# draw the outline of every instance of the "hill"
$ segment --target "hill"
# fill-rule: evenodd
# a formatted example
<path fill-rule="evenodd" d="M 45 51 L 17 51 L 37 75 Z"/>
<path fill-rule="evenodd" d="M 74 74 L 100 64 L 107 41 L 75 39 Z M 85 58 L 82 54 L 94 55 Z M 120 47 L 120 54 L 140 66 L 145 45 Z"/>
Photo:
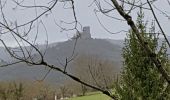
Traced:
<path fill-rule="evenodd" d="M 63 64 L 65 63 L 65 59 L 73 56 L 75 58 L 80 55 L 85 55 L 96 56 L 102 59 L 107 60 L 113 61 L 117 66 L 116 65 L 115 70 L 120 71 L 122 58 L 121 57 L 121 46 L 118 44 L 113 44 L 104 39 L 78 39 L 77 43 L 75 40 L 70 40 L 63 42 L 58 43 L 54 43 L 47 48 L 46 51 L 45 56 L 45 60 L 51 64 L 58 66 L 61 68 L 62 68 L 61 63 Z M 13 65 L 8 67 L 0 68 L 0 79 L 1 81 L 6 80 L 37 80 L 43 78 L 44 75 L 48 72 L 48 68 L 46 68 L 43 66 L 29 66 L 24 63 L 20 63 L 20 64 Z M 53 71 L 51 71 L 49 75 L 46 77 L 46 81 L 51 82 L 60 82 L 66 78 L 61 74 L 61 73 Z M 6 57 L 5 59 L 9 60 L 10 56 L 5 53 L 4 48 L 2 48 L 0 49 L 4 52 L 2 56 L 0 57 Z M 41 51 L 44 52 L 45 45 L 43 46 L 41 46 Z M 71 70 L 67 70 L 70 71 L 71 73 Z M 7 55 L 8 57 L 5 56 Z M 76 46 L 75 44 L 76 42 Z"/>
<path fill-rule="evenodd" d="M 123 40 L 119 40 L 101 39 L 95 39 L 89 38 L 91 39 L 78 39 L 77 43 L 73 38 L 73 40 L 69 40 L 64 42 L 56 43 L 49 44 L 48 48 L 46 49 L 45 50 L 45 45 L 41 45 L 40 48 L 42 52 L 46 51 L 45 58 L 45 60 L 51 64 L 55 65 L 61 68 L 63 68 L 62 64 L 66 64 L 65 63 L 66 58 L 74 57 L 75 59 L 79 57 L 78 56 L 82 55 L 86 55 L 95 56 L 99 58 L 104 60 L 108 60 L 114 62 L 115 66 L 116 65 L 113 69 L 119 72 L 121 68 L 122 64 L 121 52 L 122 50 L 123 44 Z M 35 80 L 42 79 L 44 75 L 48 72 L 49 69 L 44 67 L 45 66 L 29 66 L 24 63 L 19 63 L 21 64 L 18 64 L 7 67 L 0 68 L 0 79 L 1 81 L 6 80 Z M 63 81 L 64 79 L 65 81 L 65 76 L 60 73 L 55 71 L 51 71 L 49 75 L 46 77 L 46 81 L 54 83 Z M 12 60 L 8 54 L 6 52 L 4 48 L 0 47 L 0 51 L 1 61 L 3 59 L 10 61 Z M 159 44 L 163 43 L 162 42 L 162 38 L 160 41 L 159 39 Z M 168 47 L 168 52 L 170 55 L 170 50 Z M 71 74 L 71 70 L 67 70 L 70 72 Z M 68 65 L 71 66 L 71 65 L 72 64 Z"/>

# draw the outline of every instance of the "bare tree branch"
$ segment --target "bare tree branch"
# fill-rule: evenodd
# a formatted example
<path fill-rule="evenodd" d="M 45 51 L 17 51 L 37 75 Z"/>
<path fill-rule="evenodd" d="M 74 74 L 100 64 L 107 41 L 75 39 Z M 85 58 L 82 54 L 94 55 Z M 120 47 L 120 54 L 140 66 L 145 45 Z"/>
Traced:
<path fill-rule="evenodd" d="M 147 0 L 147 4 L 148 3 L 154 17 L 154 18 L 156 21 L 165 39 L 170 49 L 170 44 L 161 26 L 158 20 L 154 11 L 150 2 L 148 1 L 150 0 Z"/>

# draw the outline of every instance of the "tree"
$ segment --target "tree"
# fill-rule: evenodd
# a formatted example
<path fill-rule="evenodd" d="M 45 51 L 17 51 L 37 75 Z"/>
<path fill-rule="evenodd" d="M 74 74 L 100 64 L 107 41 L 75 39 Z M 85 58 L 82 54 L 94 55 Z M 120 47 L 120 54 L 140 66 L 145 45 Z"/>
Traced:
<path fill-rule="evenodd" d="M 10 93 L 11 95 L 11 90 L 7 89 L 3 87 L 0 87 L 0 99 L 4 100 L 8 100 Z"/>
<path fill-rule="evenodd" d="M 13 99 L 16 100 L 23 100 L 23 93 L 24 95 L 23 90 L 24 90 L 23 83 L 20 83 L 18 84 L 14 82 L 13 85 Z"/>
<path fill-rule="evenodd" d="M 167 82 L 159 72 L 152 61 L 146 54 L 145 48 L 141 46 L 141 45 L 135 34 L 131 29 L 127 35 L 128 38 L 125 39 L 125 46 L 123 49 L 124 66 L 123 69 L 119 84 L 117 82 L 116 89 L 119 99 L 124 100 L 169 100 L 170 98 L 170 90 L 168 82 Z M 138 14 L 137 23 L 136 27 L 137 26 L 140 32 L 140 34 L 144 37 L 152 51 L 153 52 L 157 52 L 157 58 L 161 60 L 162 64 L 167 71 L 169 66 L 168 61 L 167 50 L 165 42 L 163 42 L 159 50 L 158 41 L 158 34 L 155 33 L 155 29 L 154 22 L 152 24 L 149 32 L 147 32 L 147 24 L 145 24 L 143 20 L 144 16 L 142 9 Z"/>
<path fill-rule="evenodd" d="M 9 83 L 5 82 L 5 84 L 3 84 L 1 83 L 0 85 L 2 85 L 0 88 L 0 98 L 3 100 L 11 100 L 9 99 L 16 100 L 23 100 L 24 92 L 24 90 L 23 83 L 15 83 L 17 82 Z"/>
<path fill-rule="evenodd" d="M 90 83 L 96 86 L 107 90 L 108 89 L 110 89 L 113 84 L 113 82 L 115 77 L 119 72 L 120 71 L 116 65 L 113 61 L 111 61 L 104 59 L 98 57 L 94 55 L 80 55 L 73 61 L 73 65 L 71 66 L 75 66 L 72 69 L 76 76 L 78 76 L 80 79 Z M 82 89 L 82 93 L 84 94 L 83 92 L 87 91 L 87 87 L 82 84 L 81 85 Z"/>
<path fill-rule="evenodd" d="M 64 98 L 68 95 L 66 95 L 68 91 L 68 88 L 64 85 L 59 87 L 60 89 L 62 99 L 63 98 Z"/>

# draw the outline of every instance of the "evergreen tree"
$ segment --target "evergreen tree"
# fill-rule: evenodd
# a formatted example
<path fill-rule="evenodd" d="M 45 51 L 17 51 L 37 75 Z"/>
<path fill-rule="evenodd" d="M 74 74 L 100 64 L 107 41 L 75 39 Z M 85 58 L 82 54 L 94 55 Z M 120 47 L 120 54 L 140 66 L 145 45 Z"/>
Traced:
<path fill-rule="evenodd" d="M 148 56 L 146 52 L 139 42 L 136 36 L 133 31 L 130 30 L 124 43 L 125 45 L 123 49 L 123 53 L 122 55 L 124 59 L 124 63 L 123 61 L 124 66 L 119 82 L 116 83 L 116 93 L 119 99 L 122 100 L 170 100 L 170 87 L 166 81 L 161 75 L 156 67 Z M 153 23 L 147 34 L 147 29 L 146 27 L 148 25 L 143 21 L 144 15 L 142 11 L 142 9 L 138 14 L 137 22 L 137 26 L 140 32 L 145 39 L 145 40 L 151 48 L 153 52 L 157 52 L 157 56 L 161 61 L 162 65 L 168 70 L 168 57 L 166 53 L 167 50 L 165 42 L 161 43 L 161 47 L 158 47 L 158 34 L 154 34 L 155 32 L 155 27 Z"/>

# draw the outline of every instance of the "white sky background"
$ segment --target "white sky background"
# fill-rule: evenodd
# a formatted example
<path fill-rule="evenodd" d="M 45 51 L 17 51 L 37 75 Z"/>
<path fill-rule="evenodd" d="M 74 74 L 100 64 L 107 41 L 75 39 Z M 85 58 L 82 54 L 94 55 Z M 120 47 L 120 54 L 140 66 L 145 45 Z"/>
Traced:
<path fill-rule="evenodd" d="M 60 25 L 67 28 L 71 28 L 71 26 L 70 25 L 62 24 L 61 21 L 62 20 L 66 22 L 72 22 L 73 20 L 73 14 L 71 9 L 63 9 L 63 7 L 64 3 L 58 2 L 54 9 L 53 8 L 52 13 L 47 13 L 50 15 L 46 16 L 42 16 L 38 21 L 42 21 L 46 28 L 48 36 L 48 39 L 49 43 L 63 41 L 65 41 L 69 39 L 73 36 L 76 31 L 67 31 L 61 32 L 61 29 L 55 24 L 54 20 Z M 106 31 L 102 27 L 99 23 L 95 15 L 94 10 L 97 7 L 93 4 L 90 8 L 89 6 L 92 2 L 94 0 L 75 0 L 75 7 L 76 15 L 78 20 L 81 24 L 83 26 L 90 26 L 91 30 L 91 34 L 93 38 L 99 38 L 120 39 L 124 39 L 127 33 L 123 32 L 118 34 L 111 34 Z M 27 22 L 36 17 L 35 8 L 31 9 L 27 9 L 19 7 L 18 6 L 15 10 L 12 8 L 16 8 L 16 4 L 11 0 L 7 0 L 7 2 L 4 9 L 4 13 L 10 25 L 11 21 L 12 23 L 17 22 L 17 25 L 23 24 Z M 110 31 L 114 33 L 123 30 L 128 30 L 129 28 L 130 27 L 126 24 L 127 23 L 122 21 L 109 18 L 98 12 L 98 16 L 103 25 Z M 154 9 L 160 22 L 166 34 L 169 36 L 170 28 L 170 19 L 167 19 L 169 18 L 163 16 L 158 10 Z M 37 43 L 44 44 L 47 39 L 46 33 L 43 25 L 41 23 L 39 26 L 38 34 Z M 155 4 L 158 8 L 164 11 L 168 11 L 166 13 L 170 15 L 170 7 L 167 3 L 166 0 L 158 0 Z M 6 43 L 10 46 L 15 46 L 17 43 L 12 39 L 11 35 L 1 35 L 1 39 L 5 40 Z M 29 35 L 28 39 L 29 41 L 33 41 L 36 35 L 34 34 L 38 31 L 36 30 L 38 29 L 34 28 Z M 35 0 L 35 4 L 38 5 L 48 5 L 46 4 L 52 0 Z M 153 18 L 151 14 L 147 11 L 146 10 L 145 16 L 146 20 L 150 20 L 150 23 Z M 34 5 L 34 0 L 24 0 L 23 6 L 24 5 Z M 114 11 L 113 15 L 118 18 L 121 18 L 121 16 L 117 14 L 117 11 Z M 134 21 L 136 20 L 136 12 L 135 12 L 131 14 Z M 37 10 L 37 14 L 39 15 L 44 10 L 38 9 Z M 108 4 L 102 4 L 104 9 L 106 6 L 108 9 Z M 24 27 L 18 31 L 22 33 L 24 29 Z M 66 7 L 70 6 L 67 2 Z M 29 27 L 25 27 L 26 31 Z M 34 25 L 38 24 L 35 21 Z M 78 28 L 80 30 L 81 30 L 79 26 Z M 17 1 L 21 1 L 23 0 L 19 0 Z M 107 0 L 105 1 L 109 1 L 111 0 Z M 143 0 L 141 1 L 145 1 L 147 0 Z"/>

